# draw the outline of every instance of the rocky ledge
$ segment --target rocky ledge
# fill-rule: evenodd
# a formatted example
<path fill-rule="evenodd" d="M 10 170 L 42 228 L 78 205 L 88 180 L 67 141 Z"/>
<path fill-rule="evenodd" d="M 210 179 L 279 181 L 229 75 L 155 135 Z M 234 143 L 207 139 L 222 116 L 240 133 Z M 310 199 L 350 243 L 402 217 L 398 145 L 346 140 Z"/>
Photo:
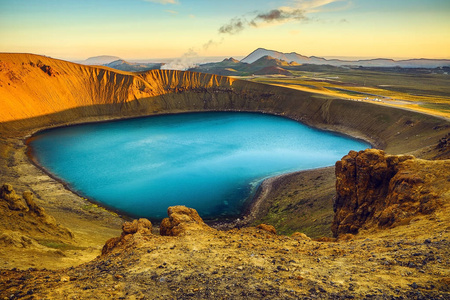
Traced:
<path fill-rule="evenodd" d="M 442 207 L 443 203 L 448 200 L 449 182 L 448 171 L 450 167 L 450 161 L 446 160 L 440 161 L 427 161 L 418 159 L 408 155 L 386 155 L 382 150 L 371 149 L 358 152 L 352 151 L 341 160 L 336 163 L 336 194 L 334 202 L 335 215 L 332 227 L 333 234 L 336 236 L 347 233 L 356 234 L 361 229 L 369 229 L 374 227 L 385 228 L 407 223 L 413 218 L 420 214 L 428 215 Z"/>

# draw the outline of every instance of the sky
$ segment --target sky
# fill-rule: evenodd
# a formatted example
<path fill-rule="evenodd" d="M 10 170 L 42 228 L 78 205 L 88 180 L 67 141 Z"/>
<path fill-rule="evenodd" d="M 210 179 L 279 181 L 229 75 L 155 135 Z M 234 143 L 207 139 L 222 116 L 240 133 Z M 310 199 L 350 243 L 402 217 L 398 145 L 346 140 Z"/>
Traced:
<path fill-rule="evenodd" d="M 244 57 L 259 47 L 284 52 L 296 52 L 306 56 L 370 58 L 450 58 L 450 0 L 233 0 L 75 0 L 0 0 L 0 52 L 22 52 L 40 54 L 68 60 L 80 60 L 99 55 L 112 55 L 127 59 L 151 59 L 190 56 L 211 56 Z"/>

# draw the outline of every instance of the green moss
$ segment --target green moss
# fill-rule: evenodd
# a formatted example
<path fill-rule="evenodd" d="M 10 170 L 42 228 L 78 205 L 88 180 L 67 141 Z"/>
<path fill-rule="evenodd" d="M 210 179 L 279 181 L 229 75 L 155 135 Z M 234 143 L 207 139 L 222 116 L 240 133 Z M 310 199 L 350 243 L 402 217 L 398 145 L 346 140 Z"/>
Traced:
<path fill-rule="evenodd" d="M 58 241 L 50 240 L 38 240 L 38 243 L 43 246 L 54 249 L 63 250 L 61 251 L 68 250 L 82 250 L 87 248 L 85 247 L 83 247 L 66 244 L 62 242 Z"/>
<path fill-rule="evenodd" d="M 450 104 L 444 103 L 424 103 L 419 105 L 422 107 L 427 108 L 442 112 L 450 112 Z"/>

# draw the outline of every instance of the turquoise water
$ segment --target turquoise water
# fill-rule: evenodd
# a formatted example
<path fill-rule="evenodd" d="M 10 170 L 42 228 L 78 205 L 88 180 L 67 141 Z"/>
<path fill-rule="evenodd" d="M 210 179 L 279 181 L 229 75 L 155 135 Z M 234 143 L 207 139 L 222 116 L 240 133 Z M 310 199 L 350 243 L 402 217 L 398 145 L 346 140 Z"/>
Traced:
<path fill-rule="evenodd" d="M 185 205 L 196 209 L 203 218 L 233 217 L 241 214 L 246 200 L 251 196 L 262 179 L 282 173 L 332 165 L 350 150 L 360 150 L 370 147 L 367 143 L 316 130 L 294 121 L 282 117 L 252 113 L 212 112 L 158 116 L 101 123 L 80 125 L 48 130 L 38 134 L 30 143 L 34 154 L 39 163 L 56 176 L 69 184 L 73 190 L 108 207 L 134 217 L 146 217 L 152 219 L 161 219 L 167 216 L 167 207 L 175 205 Z"/>

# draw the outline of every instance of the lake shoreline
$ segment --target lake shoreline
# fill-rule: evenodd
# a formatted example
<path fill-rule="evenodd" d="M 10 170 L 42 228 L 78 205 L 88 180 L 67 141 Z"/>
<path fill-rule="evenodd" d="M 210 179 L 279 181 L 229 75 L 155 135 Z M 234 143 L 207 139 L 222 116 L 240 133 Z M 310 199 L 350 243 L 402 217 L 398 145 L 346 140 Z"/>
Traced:
<path fill-rule="evenodd" d="M 76 120 L 49 124 L 43 123 L 36 119 L 37 122 L 32 121 L 34 125 L 30 128 L 17 131 L 16 126 L 17 122 L 13 122 L 12 128 L 16 130 L 7 130 L 5 139 L 19 139 L 25 145 L 28 139 L 39 132 L 54 128 L 64 127 L 76 125 L 103 122 L 126 119 L 142 118 L 154 116 L 171 115 L 183 113 L 220 112 L 246 112 L 266 114 L 284 117 L 301 123 L 307 126 L 320 130 L 327 131 L 340 135 L 367 142 L 374 148 L 384 149 L 387 143 L 363 133 L 359 130 L 355 130 L 347 126 L 330 125 L 312 122 L 306 122 L 302 116 L 289 114 L 289 113 L 244 109 L 185 109 L 181 110 L 165 111 L 156 113 L 132 115 L 134 114 L 120 116 L 114 115 L 109 115 L 86 117 L 80 118 Z M 255 194 L 255 197 L 249 202 L 247 211 L 237 218 L 240 219 L 240 224 L 249 224 L 251 221 L 241 221 L 241 219 L 246 218 L 250 220 L 250 215 L 254 215 L 259 205 L 252 205 L 257 199 L 259 202 L 264 201 L 260 197 Z M 75 191 L 68 190 L 66 184 L 56 179 L 38 165 L 34 164 L 32 159 L 27 162 L 32 165 L 63 186 L 66 190 L 80 198 L 84 197 L 77 195 Z M 229 220 L 213 220 L 209 223 L 214 224 L 222 224 L 226 221 L 227 224 L 232 224 L 236 219 L 229 222 Z M 266 183 L 262 182 L 262 186 L 267 186 L 271 181 L 269 177 Z M 11 176 L 6 176 L 6 180 L 11 181 Z M 7 128 L 9 124 L 4 124 L 3 129 Z M 123 216 L 123 219 L 130 219 L 126 216 Z M 96 205 L 95 201 L 90 200 Z M 43 116 L 44 120 L 48 118 Z M 116 214 L 113 210 L 112 214 Z M 228 228 L 233 225 L 228 225 Z M 13 178 L 18 175 L 14 175 Z"/>
<path fill-rule="evenodd" d="M 79 196 L 127 218 L 143 217 L 157 223 L 165 217 L 168 206 L 181 205 L 195 208 L 204 219 L 221 222 L 244 217 L 254 201 L 251 199 L 264 179 L 278 175 L 332 165 L 351 149 L 363 150 L 371 146 L 358 141 L 308 127 L 291 119 L 254 113 L 209 112 L 207 113 L 152 117 L 90 125 L 61 128 L 44 131 L 27 139 L 25 143 L 28 147 L 27 154 L 31 162 Z M 103 188 L 101 193 L 96 193 L 99 188 Z M 111 160 L 118 162 L 110 165 Z M 120 200 L 129 197 L 127 201 Z M 168 170 L 170 176 L 165 175 Z"/>

